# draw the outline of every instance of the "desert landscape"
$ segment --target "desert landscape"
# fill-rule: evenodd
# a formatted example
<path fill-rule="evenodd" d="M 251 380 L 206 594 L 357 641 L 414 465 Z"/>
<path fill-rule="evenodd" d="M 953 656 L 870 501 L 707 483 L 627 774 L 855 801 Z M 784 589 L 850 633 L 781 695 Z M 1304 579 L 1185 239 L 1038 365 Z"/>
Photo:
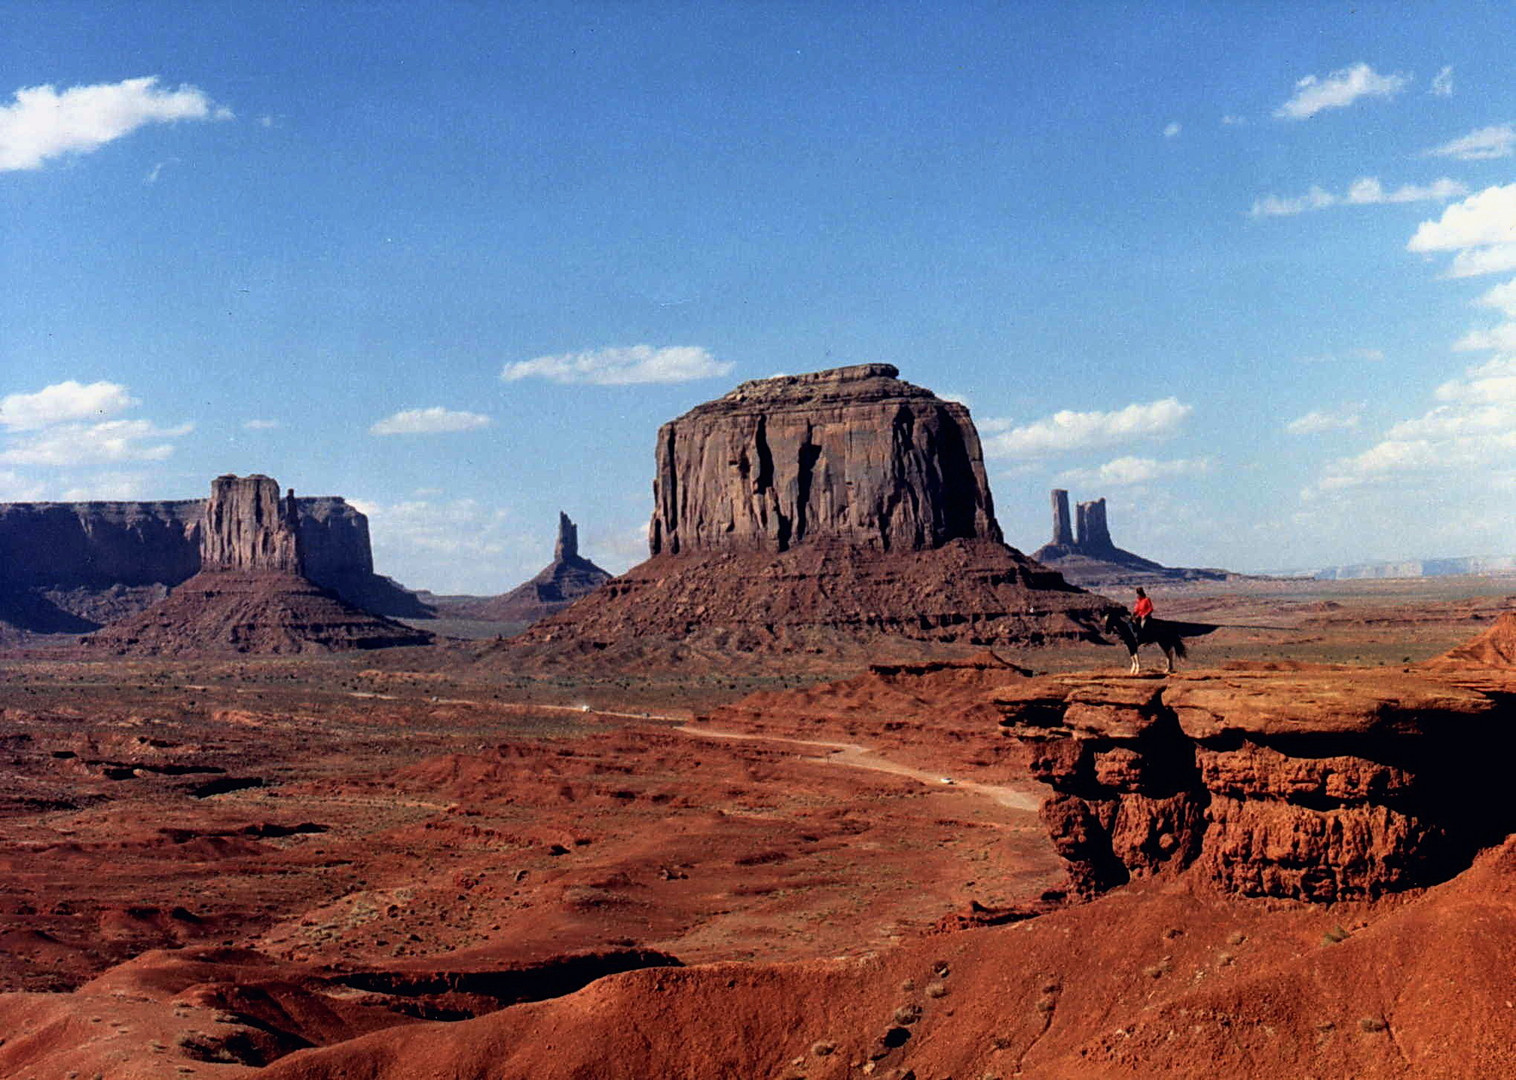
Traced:
<path fill-rule="evenodd" d="M 1503 5 L 1120 3 L 403 2 L 4 0 L 0 50 L 0 430 L 0 1080 L 1491 1080 L 1516 1074 L 1516 513 L 1516 90 Z"/>
<path fill-rule="evenodd" d="M 1147 645 L 1140 674 L 1099 618 L 1124 602 L 1076 586 L 1002 542 L 969 412 L 874 365 L 750 382 L 662 428 L 649 561 L 540 614 L 519 634 L 461 638 L 424 630 L 450 613 L 488 619 L 490 603 L 419 597 L 373 575 L 362 515 L 344 510 L 352 568 L 333 567 L 331 499 L 303 503 L 265 476 L 216 478 L 209 499 L 174 513 L 191 551 L 168 582 L 73 580 L 68 566 L 152 566 L 169 540 L 141 527 L 90 525 L 81 558 L 67 521 L 140 521 L 134 506 L 5 507 L 10 633 L 1 692 L 0 1074 L 9 1077 L 749 1077 L 1472 1076 L 1516 1068 L 1510 995 L 1512 823 L 1502 781 L 1516 688 L 1516 578 L 1324 581 L 1133 568 L 1166 617 L 1195 635 L 1176 673 Z M 532 588 L 578 576 L 574 526 L 563 517 L 554 560 Z M 1080 516 L 1081 570 L 1110 538 L 1103 505 Z M 47 631 L 106 610 L 117 616 L 83 637 Z M 311 577 L 308 564 L 344 583 L 367 610 Z M 1054 492 L 1054 536 L 1067 531 L 1067 496 Z M 427 611 L 400 622 L 374 609 Z"/>

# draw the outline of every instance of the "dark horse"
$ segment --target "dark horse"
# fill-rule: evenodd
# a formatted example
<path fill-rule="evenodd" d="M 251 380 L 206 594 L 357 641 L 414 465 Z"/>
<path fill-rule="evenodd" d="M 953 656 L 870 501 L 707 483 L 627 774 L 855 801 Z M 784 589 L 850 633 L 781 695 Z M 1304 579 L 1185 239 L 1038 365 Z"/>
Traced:
<path fill-rule="evenodd" d="M 1140 674 L 1139 646 L 1145 644 L 1157 644 L 1163 652 L 1166 660 L 1166 674 L 1175 671 L 1175 657 L 1182 659 L 1188 655 L 1184 639 L 1208 634 L 1217 629 L 1216 625 L 1168 621 L 1150 617 L 1139 635 L 1126 613 L 1118 610 L 1108 610 L 1105 616 L 1104 629 L 1119 636 L 1129 652 L 1131 660 L 1131 675 Z"/>

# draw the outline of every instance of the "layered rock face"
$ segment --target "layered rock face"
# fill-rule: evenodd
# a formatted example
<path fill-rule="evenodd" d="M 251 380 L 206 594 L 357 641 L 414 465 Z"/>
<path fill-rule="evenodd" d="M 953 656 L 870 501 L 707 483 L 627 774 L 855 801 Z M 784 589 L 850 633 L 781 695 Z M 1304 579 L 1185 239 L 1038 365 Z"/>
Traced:
<path fill-rule="evenodd" d="M 973 647 L 1091 636 L 1105 604 L 1003 543 L 987 485 L 977 433 L 966 409 L 898 379 L 893 366 L 866 365 L 750 382 L 662 427 L 657 439 L 650 558 L 567 610 L 539 622 L 512 646 L 549 646 L 641 663 L 651 642 L 672 640 L 695 655 L 803 651 L 816 653 L 891 637 Z"/>
<path fill-rule="evenodd" d="M 36 633 L 84 632 L 146 607 L 201 570 L 201 540 L 209 499 L 150 502 L 25 503 L 0 504 L 0 622 Z M 378 614 L 418 618 L 431 614 L 417 597 L 374 571 L 366 517 L 339 497 L 296 497 L 295 501 L 296 541 L 306 577 L 351 603 Z"/>
<path fill-rule="evenodd" d="M 1281 670 L 1261 666 L 1216 674 L 1175 677 L 1164 683 L 1074 676 L 1046 677 L 1008 686 L 997 696 L 1003 731 L 1031 747 L 1033 774 L 1056 792 L 1042 807 L 1043 820 L 1077 890 L 1091 894 L 1139 877 L 1193 868 L 1226 891 L 1322 902 L 1362 898 L 1441 880 L 1464 868 L 1477 848 L 1498 841 L 1516 820 L 1501 798 L 1504 765 L 1491 760 L 1487 748 L 1506 745 L 1512 715 L 1500 697 L 1407 672 L 1365 675 L 1344 668 Z"/>
<path fill-rule="evenodd" d="M 1069 581 L 1085 586 L 1150 583 L 1167 580 L 1223 580 L 1231 576 L 1225 570 L 1168 567 L 1117 547 L 1112 540 L 1108 524 L 1106 500 L 1102 498 L 1077 504 L 1072 529 L 1069 508 L 1069 493 L 1062 488 L 1051 491 L 1053 522 L 1052 541 L 1035 551 L 1033 558 L 1061 572 Z"/>
<path fill-rule="evenodd" d="M 781 552 L 804 542 L 833 541 L 888 550 L 923 550 L 957 539 L 1001 540 L 985 475 L 979 439 L 965 407 L 898 379 L 898 370 L 891 365 L 871 364 L 749 382 L 663 426 L 658 433 L 650 554 L 753 550 Z"/>
<path fill-rule="evenodd" d="M 502 595 L 482 600 L 442 598 L 435 603 L 440 613 L 456 617 L 501 622 L 532 623 L 565 608 L 596 590 L 613 577 L 610 573 L 579 554 L 577 527 L 565 513 L 560 512 L 558 533 L 555 543 L 553 561 L 530 580 Z"/>

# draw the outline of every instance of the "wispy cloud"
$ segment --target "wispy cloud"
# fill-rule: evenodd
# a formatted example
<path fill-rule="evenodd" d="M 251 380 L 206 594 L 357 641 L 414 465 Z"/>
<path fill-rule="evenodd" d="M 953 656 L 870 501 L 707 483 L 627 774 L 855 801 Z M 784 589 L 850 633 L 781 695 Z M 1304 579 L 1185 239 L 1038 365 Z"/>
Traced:
<path fill-rule="evenodd" d="M 1023 426 L 1011 426 L 1008 422 L 991 420 L 982 426 L 993 433 L 983 443 L 985 455 L 993 457 L 1027 457 L 1109 446 L 1139 439 L 1168 437 L 1175 433 L 1193 408 L 1172 397 L 1149 403 L 1136 403 L 1111 412 L 1080 412 L 1065 410 Z"/>
<path fill-rule="evenodd" d="M 94 424 L 60 423 L 12 441 L 0 454 L 0 464 L 56 467 L 162 461 L 171 456 L 175 448 L 173 441 L 195 429 L 192 422 L 165 429 L 147 420 L 114 420 Z"/>
<path fill-rule="evenodd" d="M 1255 201 L 1249 212 L 1254 217 L 1289 216 L 1336 206 L 1359 206 L 1409 203 L 1423 201 L 1444 201 L 1466 195 L 1469 189 L 1463 183 L 1447 178 L 1440 178 L 1427 185 L 1406 184 L 1394 189 L 1385 189 L 1376 177 L 1363 177 L 1353 182 L 1345 194 L 1339 196 L 1314 185 L 1305 194 L 1292 197 L 1266 196 Z"/>
<path fill-rule="evenodd" d="M 1356 430 L 1361 422 L 1361 406 L 1355 404 L 1333 411 L 1315 410 L 1286 423 L 1283 430 L 1293 435 L 1312 435 L 1341 430 Z"/>
<path fill-rule="evenodd" d="M 1106 486 L 1132 486 L 1175 477 L 1201 475 L 1210 471 L 1211 463 L 1209 459 L 1190 459 L 1162 460 L 1131 456 L 1123 456 L 1094 468 L 1069 469 L 1058 476 L 1059 482 L 1073 484 L 1096 484 Z"/>
<path fill-rule="evenodd" d="M 371 434 L 380 436 L 451 433 L 484 428 L 492 422 L 487 415 L 466 411 L 456 411 L 436 406 L 427 408 L 400 411 L 373 424 L 369 429 Z"/>
<path fill-rule="evenodd" d="M 734 363 L 716 360 L 705 348 L 692 346 L 654 347 L 646 344 L 627 347 L 609 347 L 596 350 L 547 356 L 506 364 L 500 378 L 508 383 L 530 378 L 542 378 L 556 383 L 573 384 L 621 385 L 683 382 L 726 375 L 733 369 Z"/>
<path fill-rule="evenodd" d="M 115 415 L 139 404 L 123 385 L 104 381 L 82 384 L 74 380 L 66 380 L 30 394 L 22 393 L 8 395 L 0 399 L 0 425 L 11 431 L 25 431 L 36 430 L 63 422 L 103 418 Z"/>
<path fill-rule="evenodd" d="M 1494 286 L 1476 299 L 1475 303 L 1480 306 L 1491 307 L 1501 311 L 1512 318 L 1516 318 L 1516 278 L 1501 285 Z"/>
<path fill-rule="evenodd" d="M 149 482 L 146 476 L 136 473 L 105 472 L 87 479 L 63 490 L 59 500 L 70 502 L 108 500 L 114 501 L 143 499 L 148 493 Z"/>
<path fill-rule="evenodd" d="M 1433 95 L 1446 97 L 1453 95 L 1453 67 L 1449 65 L 1442 67 L 1431 82 L 1428 92 Z"/>
<path fill-rule="evenodd" d="M 1171 121 L 1163 128 L 1163 136 L 1168 139 L 1172 139 L 1178 137 L 1182 130 L 1182 125 L 1177 121 Z"/>
<path fill-rule="evenodd" d="M 1492 186 L 1446 208 L 1439 220 L 1422 222 L 1406 246 L 1408 250 L 1419 253 L 1454 252 L 1454 259 L 1445 276 L 1458 278 L 1516 269 L 1516 183 L 1504 186 Z"/>
<path fill-rule="evenodd" d="M 1247 123 L 1246 118 L 1242 116 L 1234 114 L 1227 114 L 1222 116 L 1221 123 L 1226 126 L 1241 126 Z"/>
<path fill-rule="evenodd" d="M 1408 75 L 1379 75 L 1366 63 L 1362 62 L 1332 73 L 1323 78 L 1311 74 L 1296 82 L 1294 95 L 1276 110 L 1274 115 L 1279 118 L 1301 120 L 1309 118 L 1324 110 L 1344 108 L 1365 97 L 1392 97 L 1411 83 Z"/>
<path fill-rule="evenodd" d="M 243 429 L 249 431 L 258 431 L 273 430 L 282 426 L 280 420 L 270 419 L 255 419 L 246 420 L 242 425 Z"/>
<path fill-rule="evenodd" d="M 194 120 L 222 120 L 233 118 L 230 110 L 217 105 L 202 91 L 187 84 L 173 90 L 159 87 L 156 75 L 114 83 L 72 87 L 60 92 L 52 84 L 18 89 L 12 103 L 0 109 L 0 171 L 39 169 L 45 161 L 69 153 L 86 154 L 147 124 Z"/>
<path fill-rule="evenodd" d="M 1516 145 L 1516 130 L 1509 124 L 1480 128 L 1459 138 L 1424 152 L 1423 156 L 1446 157 L 1467 161 L 1496 159 L 1511 156 Z"/>

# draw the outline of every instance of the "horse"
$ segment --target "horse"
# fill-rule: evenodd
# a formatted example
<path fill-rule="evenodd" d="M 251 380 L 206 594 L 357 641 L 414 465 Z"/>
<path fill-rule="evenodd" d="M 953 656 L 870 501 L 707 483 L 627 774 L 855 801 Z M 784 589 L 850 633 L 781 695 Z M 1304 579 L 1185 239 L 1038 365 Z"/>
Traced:
<path fill-rule="evenodd" d="M 1188 657 L 1184 638 L 1205 635 L 1218 628 L 1209 624 L 1183 623 L 1149 617 L 1140 638 L 1131 621 L 1124 612 L 1115 609 L 1106 611 L 1104 629 L 1119 636 L 1130 654 L 1132 676 L 1141 672 L 1138 649 L 1141 644 L 1157 644 L 1166 656 L 1166 674 L 1175 671 L 1175 659 Z"/>

